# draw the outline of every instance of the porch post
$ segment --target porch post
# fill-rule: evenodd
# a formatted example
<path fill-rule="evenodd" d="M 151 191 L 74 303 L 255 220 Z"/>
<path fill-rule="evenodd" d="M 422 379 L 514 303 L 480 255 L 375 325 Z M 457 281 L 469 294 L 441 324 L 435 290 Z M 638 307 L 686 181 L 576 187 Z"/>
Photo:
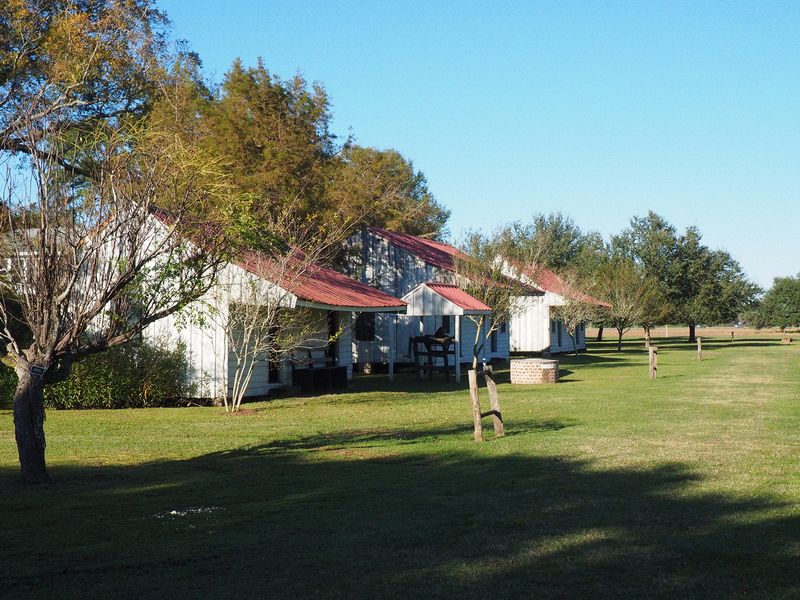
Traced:
<path fill-rule="evenodd" d="M 389 330 L 388 335 L 389 341 L 388 364 L 388 377 L 391 382 L 394 378 L 394 368 L 396 349 L 396 315 L 392 314 L 388 314 L 388 328 Z"/>
<path fill-rule="evenodd" d="M 460 383 L 461 375 L 461 362 L 460 358 L 461 344 L 461 322 L 460 315 L 455 315 L 455 355 L 455 377 L 456 383 Z"/>

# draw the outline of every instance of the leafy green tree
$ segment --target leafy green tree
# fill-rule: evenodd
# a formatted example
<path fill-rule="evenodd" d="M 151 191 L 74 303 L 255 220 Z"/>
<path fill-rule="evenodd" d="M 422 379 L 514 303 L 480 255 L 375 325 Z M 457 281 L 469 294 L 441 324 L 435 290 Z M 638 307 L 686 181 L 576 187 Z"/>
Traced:
<path fill-rule="evenodd" d="M 397 151 L 358 147 L 348 138 L 340 142 L 330 129 L 331 109 L 327 93 L 321 84 L 310 85 L 299 75 L 285 81 L 268 70 L 260 58 L 256 67 L 246 69 L 238 59 L 226 75 L 218 97 L 199 111 L 208 123 L 205 139 L 228 163 L 238 190 L 255 197 L 255 216 L 268 225 L 275 215 L 285 213 L 287 206 L 321 226 L 332 221 L 349 223 L 353 226 L 369 225 L 438 238 L 444 234 L 449 212 L 436 201 L 423 174 Z"/>
<path fill-rule="evenodd" d="M 800 326 L 800 274 L 796 277 L 783 277 L 775 278 L 772 286 L 765 294 L 755 316 L 755 323 L 757 327 L 778 327 L 782 330 Z"/>
<path fill-rule="evenodd" d="M 602 238 L 593 235 L 587 238 L 571 218 L 559 212 L 554 212 L 547 215 L 540 213 L 534 215 L 529 223 L 518 222 L 511 224 L 508 230 L 508 234 L 514 241 L 515 247 L 519 249 L 529 248 L 540 255 L 539 265 L 558 272 L 568 268 L 576 268 L 580 258 L 586 260 L 591 251 L 587 246 L 596 247 L 599 241 L 602 245 Z"/>
<path fill-rule="evenodd" d="M 710 249 L 701 242 L 701 235 L 697 227 L 688 227 L 683 235 L 678 235 L 676 229 L 662 217 L 651 211 L 646 217 L 633 217 L 630 227 L 612 240 L 612 249 L 617 255 L 630 257 L 643 267 L 646 273 L 656 280 L 672 309 L 670 318 L 689 327 L 689 341 L 696 341 L 696 326 L 701 323 L 717 324 L 733 320 L 744 309 L 751 304 L 760 289 L 747 279 L 739 264 L 726 251 Z"/>
<path fill-rule="evenodd" d="M 446 224 L 451 213 L 438 202 L 430 191 L 423 173 L 414 169 L 413 163 L 394 150 L 380 150 L 351 144 L 343 150 L 329 190 L 328 202 L 341 207 L 353 222 L 431 238 L 440 239 L 446 232 Z"/>
<path fill-rule="evenodd" d="M 42 153 L 73 175 L 88 176 L 94 173 L 93 157 L 85 152 L 85 139 L 104 126 L 118 127 L 125 118 L 147 114 L 155 93 L 164 81 L 167 44 L 167 20 L 151 0 L 81 0 L 69 2 L 61 0 L 15 0 L 0 3 L 0 152 L 31 155 L 35 152 Z M 47 146 L 52 139 L 48 132 L 57 117 L 60 138 L 58 146 Z M 29 135 L 20 135 L 19 124 L 27 118 Z"/>
<path fill-rule="evenodd" d="M 238 58 L 225 76 L 219 97 L 208 116 L 211 143 L 215 145 L 220 155 L 225 156 L 235 184 L 240 191 L 253 195 L 257 200 L 254 206 L 262 211 L 260 217 L 267 223 L 274 211 L 281 211 L 288 205 L 295 205 L 298 211 L 311 217 L 317 214 L 324 200 L 326 182 L 331 172 L 333 158 L 339 149 L 329 127 L 331 115 L 327 93 L 320 84 L 310 85 L 299 75 L 286 81 L 268 71 L 261 59 L 254 68 L 245 68 Z"/>
<path fill-rule="evenodd" d="M 650 328 L 665 314 L 665 305 L 657 282 L 646 274 L 641 266 L 628 259 L 619 259 L 604 264 L 596 273 L 597 280 L 596 293 L 612 306 L 603 312 L 603 322 L 616 329 L 618 336 L 617 349 L 621 352 L 623 335 L 633 326 L 639 324 L 645 327 L 648 344 Z"/>

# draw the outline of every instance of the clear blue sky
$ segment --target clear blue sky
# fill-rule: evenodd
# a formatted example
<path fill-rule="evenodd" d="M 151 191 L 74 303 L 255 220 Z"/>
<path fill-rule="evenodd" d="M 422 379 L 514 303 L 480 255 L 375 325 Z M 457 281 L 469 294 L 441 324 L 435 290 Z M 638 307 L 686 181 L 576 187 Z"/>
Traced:
<path fill-rule="evenodd" d="M 175 36 L 187 39 L 203 60 L 207 75 L 219 82 L 236 56 L 251 66 L 260 55 L 270 70 L 287 78 L 299 71 L 310 81 L 322 81 L 332 98 L 335 131 L 342 136 L 351 131 L 359 144 L 399 150 L 426 174 L 432 192 L 453 212 L 449 228 L 456 237 L 468 228 L 489 228 L 510 220 L 527 219 L 535 212 L 563 211 L 584 228 L 608 235 L 620 231 L 632 216 L 655 210 L 679 227 L 698 224 L 708 245 L 729 249 L 755 281 L 767 287 L 775 276 L 800 272 L 800 2 L 477 2 L 457 1 L 273 2 L 160 0 L 173 22 Z"/>

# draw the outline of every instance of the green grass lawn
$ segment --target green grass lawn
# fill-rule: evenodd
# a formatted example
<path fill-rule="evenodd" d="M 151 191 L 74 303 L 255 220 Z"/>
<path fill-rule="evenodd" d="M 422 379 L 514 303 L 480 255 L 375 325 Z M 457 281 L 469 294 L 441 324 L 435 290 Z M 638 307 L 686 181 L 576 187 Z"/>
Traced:
<path fill-rule="evenodd" d="M 467 389 L 442 382 L 420 384 L 403 375 L 391 386 L 378 377 L 356 381 L 352 393 L 247 405 L 247 414 L 227 417 L 216 408 L 48 412 L 48 460 L 55 483 L 41 488 L 19 485 L 10 411 L 0 411 L 0 546 L 2 550 L 0 596 L 12 598 L 242 598 L 247 597 L 422 598 L 800 598 L 800 347 L 765 339 L 727 341 L 704 339 L 705 361 L 697 362 L 693 346 L 660 339 L 659 379 L 647 379 L 647 355 L 636 340 L 618 354 L 611 344 L 595 345 L 590 354 L 562 359 L 562 382 L 555 386 L 499 386 L 508 436 L 493 440 L 488 418 L 486 443 L 473 443 Z"/>

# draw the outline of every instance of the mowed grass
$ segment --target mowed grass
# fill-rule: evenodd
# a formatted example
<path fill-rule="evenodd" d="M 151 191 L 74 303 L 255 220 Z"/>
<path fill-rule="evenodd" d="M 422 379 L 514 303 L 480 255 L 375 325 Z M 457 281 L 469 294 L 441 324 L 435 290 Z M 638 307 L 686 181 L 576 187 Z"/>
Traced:
<path fill-rule="evenodd" d="M 694 347 L 677 340 L 659 340 L 659 379 L 647 379 L 647 356 L 637 339 L 616 353 L 613 343 L 594 345 L 587 356 L 562 358 L 562 382 L 555 386 L 499 386 L 508 436 L 493 440 L 488 418 L 486 443 L 473 443 L 467 389 L 440 381 L 420 384 L 404 374 L 390 386 L 379 376 L 355 382 L 352 393 L 246 405 L 247 414 L 228 417 L 215 408 L 66 412 L 48 412 L 48 461 L 55 483 L 33 488 L 19 484 L 10 412 L 0 412 L 0 546 L 2 550 L 0 595 L 11 598 L 486 598 L 800 598 L 800 347 L 766 339 L 704 339 L 705 360 L 697 362 Z"/>

